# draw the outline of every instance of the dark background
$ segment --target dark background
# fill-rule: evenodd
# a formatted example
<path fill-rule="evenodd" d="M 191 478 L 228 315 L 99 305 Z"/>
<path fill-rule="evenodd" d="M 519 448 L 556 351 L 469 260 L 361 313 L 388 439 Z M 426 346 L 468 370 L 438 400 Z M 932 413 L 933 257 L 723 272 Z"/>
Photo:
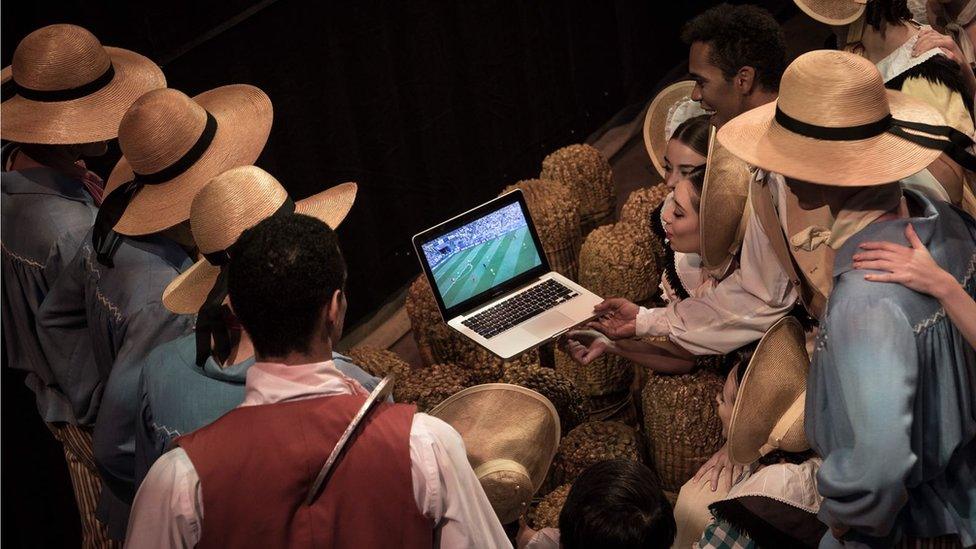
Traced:
<path fill-rule="evenodd" d="M 678 37 L 682 23 L 716 1 L 662 2 L 658 0 L 568 1 L 349 1 L 247 0 L 140 2 L 81 1 L 51 2 L 7 1 L 0 8 L 3 66 L 8 65 L 18 41 L 29 32 L 46 24 L 68 22 L 88 27 L 105 45 L 134 49 L 162 65 L 170 86 L 192 95 L 223 84 L 251 83 L 267 91 L 275 107 L 275 120 L 269 142 L 257 164 L 274 174 L 297 200 L 346 180 L 360 183 L 357 205 L 339 230 L 350 273 L 348 326 L 356 324 L 420 272 L 409 243 L 412 234 L 496 195 L 506 184 L 537 176 L 543 156 L 561 146 L 585 140 L 618 114 L 637 112 L 669 74 L 680 76 L 687 50 Z M 33 410 L 32 398 L 15 372 L 3 369 L 3 544 L 18 546 L 76 545 L 78 528 L 63 459 Z M 781 17 L 795 10 L 788 0 L 756 1 Z M 106 176 L 114 159 L 110 157 L 92 166 Z"/>

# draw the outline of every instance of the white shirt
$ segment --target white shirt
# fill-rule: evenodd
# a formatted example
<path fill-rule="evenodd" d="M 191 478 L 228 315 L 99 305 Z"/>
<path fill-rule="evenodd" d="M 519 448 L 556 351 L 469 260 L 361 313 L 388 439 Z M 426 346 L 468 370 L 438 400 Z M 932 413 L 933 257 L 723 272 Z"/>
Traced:
<path fill-rule="evenodd" d="M 435 547 L 512 547 L 468 461 L 462 439 L 452 427 L 437 418 L 419 413 L 414 416 L 409 438 L 413 492 L 418 509 L 435 524 Z M 191 461 L 182 447 L 164 454 L 152 467 L 134 499 L 125 546 L 136 548 L 176 548 L 193 547 L 199 542 L 204 511 L 201 482 Z M 248 370 L 245 387 L 246 393 L 241 407 L 345 394 L 368 394 L 359 383 L 343 374 L 329 362 L 292 366 L 269 363 L 256 363 Z"/>
<path fill-rule="evenodd" d="M 755 216 L 751 216 L 745 229 L 738 269 L 717 284 L 701 288 L 693 292 L 693 297 L 671 303 L 664 307 L 651 309 L 641 308 L 636 319 L 636 332 L 638 336 L 655 336 L 668 335 L 672 342 L 697 355 L 726 354 L 748 343 L 760 339 L 771 325 L 790 311 L 797 300 L 798 294 L 780 264 L 765 232 Z M 780 208 L 781 216 L 785 211 L 782 187 L 786 183 L 776 174 L 767 174 L 767 185 Z"/>

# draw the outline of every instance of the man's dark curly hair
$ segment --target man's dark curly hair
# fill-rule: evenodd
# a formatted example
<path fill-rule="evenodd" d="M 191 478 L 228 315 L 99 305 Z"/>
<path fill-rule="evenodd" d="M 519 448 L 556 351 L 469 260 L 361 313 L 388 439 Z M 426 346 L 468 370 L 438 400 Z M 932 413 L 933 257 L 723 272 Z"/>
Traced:
<path fill-rule="evenodd" d="M 865 9 L 865 23 L 877 29 L 883 33 L 888 25 L 896 25 L 913 20 L 913 15 L 907 4 L 907 0 L 871 0 L 867 5 Z"/>
<path fill-rule="evenodd" d="M 268 218 L 243 233 L 234 247 L 228 273 L 228 290 L 232 306 L 241 323 L 252 339 L 257 355 L 269 357 L 280 357 L 292 352 L 307 352 L 313 333 L 324 307 L 328 305 L 335 291 L 344 288 L 346 265 L 339 248 L 337 234 L 325 223 L 309 216 L 294 214 Z"/>
<path fill-rule="evenodd" d="M 702 42 L 711 45 L 710 61 L 721 69 L 726 79 L 731 79 L 742 67 L 749 66 L 755 69 L 757 82 L 768 91 L 778 91 L 779 83 L 786 66 L 786 44 L 782 30 L 777 22 L 769 12 L 757 6 L 720 4 L 700 14 L 686 24 L 682 32 L 682 40 L 689 46 L 694 42 Z"/>

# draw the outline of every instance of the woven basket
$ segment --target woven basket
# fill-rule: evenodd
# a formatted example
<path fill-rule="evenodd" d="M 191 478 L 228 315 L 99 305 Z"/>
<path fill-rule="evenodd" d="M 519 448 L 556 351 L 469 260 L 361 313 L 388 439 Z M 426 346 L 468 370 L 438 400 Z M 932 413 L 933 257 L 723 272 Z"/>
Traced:
<path fill-rule="evenodd" d="M 539 364 L 539 355 L 535 349 L 517 356 L 508 361 L 504 361 L 451 328 L 443 321 L 426 277 L 421 275 L 410 286 L 406 299 L 406 307 L 414 338 L 424 364 L 428 366 L 438 363 L 451 363 L 465 369 L 477 370 L 479 378 L 496 380 L 501 375 L 503 366 Z"/>
<path fill-rule="evenodd" d="M 616 204 L 616 194 L 610 165 L 600 152 L 592 146 L 584 144 L 575 144 L 556 150 L 543 160 L 540 179 L 561 181 L 569 185 L 580 201 L 580 222 L 581 234 L 583 238 L 596 227 L 613 221 Z"/>
<path fill-rule="evenodd" d="M 715 397 L 723 388 L 724 376 L 706 369 L 685 375 L 650 375 L 643 389 L 642 400 L 645 436 L 648 446 L 648 453 L 660 474 L 663 489 L 677 493 L 682 485 L 695 474 L 702 464 L 710 458 L 723 444 L 721 422 L 716 410 Z"/>
<path fill-rule="evenodd" d="M 401 403 L 408 403 L 415 404 L 419 412 L 428 412 L 442 401 L 465 388 L 471 386 L 469 374 L 454 364 L 436 364 L 428 368 L 413 369 L 405 376 L 397 381 L 394 387 L 394 401 Z"/>
<path fill-rule="evenodd" d="M 544 497 L 533 503 L 526 515 L 526 523 L 532 528 L 539 531 L 543 528 L 559 528 L 559 516 L 567 498 L 572 485 L 570 484 L 564 484 L 551 491 Z"/>
<path fill-rule="evenodd" d="M 665 243 L 662 238 L 663 228 L 652 228 L 651 214 L 660 206 L 670 191 L 664 183 L 655 186 L 636 190 L 630 194 L 621 211 L 620 220 L 631 223 L 637 224 L 645 228 L 645 232 L 649 233 L 650 243 L 650 248 L 655 259 L 655 263 L 662 269 L 665 264 Z"/>
<path fill-rule="evenodd" d="M 505 369 L 501 382 L 522 386 L 535 391 L 546 397 L 554 406 L 560 419 L 561 429 L 563 436 L 586 419 L 586 397 L 568 378 L 552 369 L 537 366 L 513 365 Z"/>
<path fill-rule="evenodd" d="M 616 355 L 606 354 L 587 365 L 582 365 L 573 360 L 569 354 L 559 349 L 555 349 L 555 370 L 569 378 L 587 397 L 588 403 L 588 414 L 598 410 L 604 409 L 614 403 L 620 402 L 629 391 L 634 374 L 634 364 Z"/>
<path fill-rule="evenodd" d="M 623 221 L 613 225 L 606 225 L 593 230 L 580 249 L 579 283 L 599 295 L 624 297 L 635 303 L 645 302 L 658 292 L 660 280 L 660 269 L 653 253 L 652 233 L 638 224 Z"/>
<path fill-rule="evenodd" d="M 394 352 L 387 350 L 362 346 L 350 349 L 347 353 L 354 363 L 371 375 L 380 378 L 393 374 L 399 379 L 403 379 L 411 370 L 410 365 L 404 361 Z"/>
<path fill-rule="evenodd" d="M 535 179 L 520 181 L 505 188 L 502 194 L 509 192 L 517 188 L 522 190 L 543 247 L 552 269 L 575 281 L 578 265 L 578 257 L 581 240 L 579 209 L 581 203 L 568 184 L 558 181 Z"/>
<path fill-rule="evenodd" d="M 626 459 L 638 462 L 642 461 L 640 438 L 636 430 L 621 423 L 609 421 L 592 421 L 580 425 L 567 434 L 560 443 L 559 448 L 553 460 L 552 474 L 555 484 L 572 483 L 587 468 L 599 462 L 615 459 Z"/>

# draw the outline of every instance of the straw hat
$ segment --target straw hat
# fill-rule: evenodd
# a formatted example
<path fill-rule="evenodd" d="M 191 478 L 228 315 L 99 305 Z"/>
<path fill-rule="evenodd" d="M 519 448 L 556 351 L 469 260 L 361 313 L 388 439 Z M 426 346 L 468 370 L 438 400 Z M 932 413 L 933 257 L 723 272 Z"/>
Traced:
<path fill-rule="evenodd" d="M 110 175 L 106 187 L 106 195 L 134 178 L 134 172 L 143 175 L 164 174 L 188 160 L 195 160 L 171 177 L 163 176 L 163 181 L 145 185 L 132 197 L 114 228 L 116 232 L 126 235 L 141 235 L 154 233 L 183 222 L 190 217 L 190 204 L 197 192 L 212 178 L 230 168 L 255 163 L 269 136 L 273 116 L 271 102 L 265 93 L 254 86 L 238 84 L 219 87 L 191 98 L 177 90 L 169 88 L 150 92 L 139 98 L 125 114 L 119 128 L 119 141 L 123 156 Z M 215 132 L 208 120 L 208 112 L 216 124 Z"/>
<path fill-rule="evenodd" d="M 195 197 L 190 208 L 190 225 L 195 241 L 202 255 L 221 254 L 233 245 L 244 231 L 284 208 L 289 209 L 291 202 L 286 191 L 274 177 L 256 166 L 241 166 L 227 171 L 212 179 Z M 220 267 L 204 257 L 173 280 L 163 293 L 163 303 L 170 311 L 180 314 L 196 313 L 204 302 L 220 274 Z M 294 203 L 294 212 L 318 218 L 334 229 L 343 221 L 353 205 L 358 188 L 356 183 L 344 183 Z"/>
<path fill-rule="evenodd" d="M 794 2 L 801 10 L 814 19 L 823 23 L 834 26 L 841 26 L 850 24 L 863 15 L 868 0 L 794 0 Z"/>
<path fill-rule="evenodd" d="M 940 126 L 944 124 L 942 116 L 925 102 L 899 92 L 886 90 L 881 75 L 870 61 L 854 54 L 837 51 L 818 50 L 802 55 L 787 67 L 781 81 L 778 100 L 748 111 L 726 123 L 718 132 L 718 139 L 724 147 L 750 164 L 797 180 L 835 186 L 864 186 L 890 183 L 921 171 L 942 153 L 913 141 L 918 135 L 902 127 L 904 121 Z M 946 145 L 945 139 L 923 136 Z"/>
<path fill-rule="evenodd" d="M 811 362 L 806 352 L 804 332 L 799 322 L 794 317 L 784 317 L 773 325 L 761 339 L 751 359 L 738 389 L 729 429 L 728 440 L 730 456 L 734 462 L 746 465 L 777 449 L 789 452 L 802 452 L 810 447 L 805 437 L 803 420 L 807 373 Z"/>
<path fill-rule="evenodd" d="M 560 433 L 559 419 L 553 404 L 539 393 L 523 387 L 499 383 L 494 383 L 467 388 L 450 397 L 434 408 L 430 414 L 447 422 L 460 434 L 465 444 L 469 461 L 502 524 L 512 523 L 527 509 L 530 501 L 545 479 L 559 443 Z"/>
<path fill-rule="evenodd" d="M 12 68 L 9 66 L 0 70 L 0 85 L 2 85 L 2 92 L 0 92 L 0 101 L 4 102 L 16 95 L 16 85 L 12 78 Z"/>
<path fill-rule="evenodd" d="M 14 53 L 11 70 L 16 87 L 10 91 L 15 94 L 7 99 L 6 86 L 0 116 L 0 129 L 3 139 L 24 143 L 53 144 L 76 144 L 109 140 L 117 136 L 121 119 L 126 110 L 135 100 L 148 91 L 166 86 L 165 78 L 159 67 L 149 59 L 129 50 L 102 46 L 96 37 L 85 29 L 74 25 L 58 24 L 44 27 L 31 33 L 20 42 Z"/>
<path fill-rule="evenodd" d="M 671 84 L 659 93 L 652 101 L 645 116 L 643 127 L 644 142 L 651 160 L 661 177 L 665 177 L 664 159 L 667 143 L 676 128 L 685 121 L 696 116 L 707 114 L 705 110 L 701 108 L 700 103 L 690 98 L 695 85 L 695 81 L 687 80 Z"/>
<path fill-rule="evenodd" d="M 749 186 L 752 176 L 748 165 L 719 144 L 712 129 L 699 208 L 701 256 L 705 268 L 722 270 L 726 267 L 741 243 L 748 215 L 746 210 Z"/>

